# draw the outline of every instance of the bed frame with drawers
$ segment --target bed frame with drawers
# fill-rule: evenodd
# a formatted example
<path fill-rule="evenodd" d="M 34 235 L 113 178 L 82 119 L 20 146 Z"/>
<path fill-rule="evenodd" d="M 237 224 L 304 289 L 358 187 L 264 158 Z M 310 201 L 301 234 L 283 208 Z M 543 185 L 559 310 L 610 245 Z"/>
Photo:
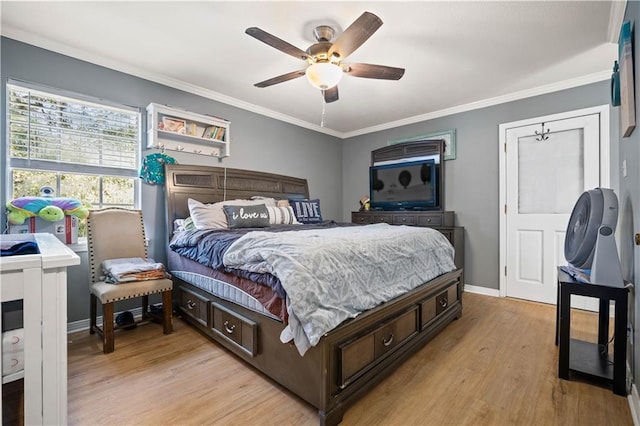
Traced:
<path fill-rule="evenodd" d="M 458 269 L 438 277 L 407 293 L 347 321 L 324 335 L 318 344 L 301 357 L 293 344 L 283 344 L 279 337 L 284 327 L 283 323 L 210 294 L 178 278 L 174 278 L 178 309 L 185 321 L 318 409 L 320 425 L 335 425 L 340 422 L 346 409 L 416 352 L 462 313 L 462 270 Z M 216 202 L 224 199 L 247 198 L 258 195 L 279 199 L 309 197 L 307 180 L 282 175 L 228 168 L 182 165 L 166 165 L 166 192 L 167 228 L 171 233 L 174 219 L 186 218 L 189 214 L 187 200 L 193 198 L 205 203 Z"/>

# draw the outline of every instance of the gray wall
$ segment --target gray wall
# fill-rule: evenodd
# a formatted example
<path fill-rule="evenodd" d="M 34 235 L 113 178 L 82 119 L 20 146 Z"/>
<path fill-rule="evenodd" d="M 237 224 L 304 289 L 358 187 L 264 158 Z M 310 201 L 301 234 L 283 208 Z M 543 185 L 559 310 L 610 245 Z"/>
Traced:
<path fill-rule="evenodd" d="M 618 168 L 620 183 L 619 197 L 620 209 L 619 224 L 620 244 L 620 255 L 624 279 L 636 284 L 635 277 L 640 276 L 640 249 L 634 243 L 634 234 L 638 231 L 636 227 L 640 222 L 640 128 L 636 128 L 632 134 L 627 138 L 618 137 L 620 154 L 619 159 L 620 165 L 624 159 L 627 164 L 627 177 L 623 176 L 621 167 Z M 624 20 L 631 20 L 634 25 L 634 38 L 633 43 L 634 51 L 636 115 L 636 123 L 640 124 L 639 102 L 640 86 L 640 51 L 638 46 L 640 41 L 637 25 L 640 14 L 640 4 L 636 2 L 628 2 Z M 640 302 L 636 296 L 637 289 L 630 291 L 630 316 L 629 323 L 633 324 L 634 331 L 629 343 L 638 341 L 638 314 L 640 307 Z M 640 352 L 637 344 L 630 347 L 628 363 L 632 368 L 634 384 L 640 383 Z M 619 113 L 616 120 L 611 123 L 620 128 Z M 619 108 L 615 108 L 617 113 Z"/>
<path fill-rule="evenodd" d="M 0 116 L 5 118 L 6 80 L 12 78 L 88 95 L 143 109 L 151 102 L 182 107 L 190 111 L 223 117 L 231 121 L 232 137 L 231 156 L 220 163 L 210 157 L 184 153 L 169 152 L 182 164 L 216 165 L 279 173 L 308 179 L 312 198 L 321 198 L 323 218 L 340 219 L 342 210 L 342 152 L 341 141 L 336 138 L 288 124 L 208 99 L 29 45 L 3 37 L 0 42 L 0 69 L 2 80 Z M 162 262 L 165 258 L 165 212 L 162 187 L 142 184 L 142 205 L 147 233 L 150 240 L 150 255 Z M 68 295 L 69 308 L 68 317 L 69 323 L 88 318 L 88 294 L 86 253 L 81 253 L 83 265 L 71 268 Z M 5 174 L 0 172 L 0 200 L 3 206 L 7 202 Z M 6 132 L 2 130 L 0 159 L 3 169 L 6 162 Z M 2 213 L 2 224 L 6 223 L 3 208 Z M 142 156 L 153 151 L 143 150 Z M 143 137 L 143 148 L 147 140 Z"/>
<path fill-rule="evenodd" d="M 145 80 L 8 39 L 1 38 L 1 73 L 3 82 L 8 78 L 20 79 L 111 100 L 143 109 L 150 102 L 179 106 L 195 112 L 212 114 L 230 119 L 232 127 L 232 156 L 220 163 L 225 166 L 273 172 L 307 178 L 312 196 L 322 199 L 323 216 L 329 219 L 350 221 L 351 210 L 357 210 L 359 197 L 368 193 L 368 170 L 371 150 L 385 146 L 388 140 L 456 128 L 457 144 L 457 158 L 446 163 L 446 209 L 456 211 L 456 224 L 465 227 L 466 279 L 468 284 L 497 289 L 499 284 L 498 124 L 609 103 L 609 82 L 604 82 L 440 118 L 348 139 L 344 141 Z M 165 260 L 164 245 L 165 231 L 162 187 L 142 185 L 142 203 L 148 235 L 151 239 L 150 254 L 159 260 Z M 69 295 L 69 322 L 88 318 L 86 254 L 82 254 L 83 264 L 70 270 Z M 207 157 L 181 153 L 171 153 L 181 163 L 218 165 L 217 161 Z M 618 176 L 617 132 L 612 131 L 612 182 L 615 189 Z M 1 162 L 5 164 L 6 134 L 2 132 Z M 5 182 L 0 185 L 0 202 L 6 203 Z M 612 111 L 612 130 L 617 115 Z M 1 98 L 5 100 L 5 88 L 3 83 Z M 0 106 L 4 117 L 4 100 Z"/>
<path fill-rule="evenodd" d="M 457 155 L 455 160 L 445 161 L 445 209 L 456 211 L 456 225 L 465 227 L 465 280 L 467 284 L 495 289 L 499 288 L 499 127 L 499 124 L 590 107 L 608 104 L 610 87 L 607 81 L 444 117 L 401 127 L 351 138 L 343 142 L 343 219 L 349 219 L 351 211 L 359 209 L 358 199 L 368 193 L 368 168 L 370 164 L 370 151 L 383 146 L 390 140 L 452 129 L 456 129 Z M 616 188 L 618 177 L 617 154 L 617 139 L 612 137 L 611 155 L 612 161 L 612 187 Z"/>

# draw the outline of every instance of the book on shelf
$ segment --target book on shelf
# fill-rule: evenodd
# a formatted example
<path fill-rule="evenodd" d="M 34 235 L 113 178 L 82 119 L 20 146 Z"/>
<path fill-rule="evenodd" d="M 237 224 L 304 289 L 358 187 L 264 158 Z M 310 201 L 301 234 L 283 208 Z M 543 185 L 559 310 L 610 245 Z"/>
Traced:
<path fill-rule="evenodd" d="M 195 123 L 187 123 L 187 134 L 191 136 L 196 136 L 197 134 L 197 124 Z"/>
<path fill-rule="evenodd" d="M 223 140 L 225 129 L 224 127 L 216 126 L 208 126 L 204 131 L 202 137 L 208 139 L 210 139 Z"/>

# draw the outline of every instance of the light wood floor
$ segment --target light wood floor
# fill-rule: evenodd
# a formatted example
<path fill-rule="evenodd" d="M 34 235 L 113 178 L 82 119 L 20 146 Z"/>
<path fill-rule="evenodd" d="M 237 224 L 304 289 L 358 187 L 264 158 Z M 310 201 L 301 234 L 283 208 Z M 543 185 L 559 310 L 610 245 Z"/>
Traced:
<path fill-rule="evenodd" d="M 615 396 L 608 387 L 586 382 L 578 377 L 566 382 L 557 378 L 557 348 L 554 344 L 555 308 L 551 306 L 465 293 L 462 318 L 454 322 L 395 372 L 346 412 L 342 425 L 633 425 L 626 397 Z M 102 355 L 98 338 L 84 333 L 73 336 L 69 344 L 69 425 L 179 425 L 202 424 L 231 425 L 314 425 L 318 423 L 316 410 L 252 369 L 176 318 L 172 335 L 164 336 L 160 326 L 148 325 L 117 333 L 115 353 Z M 578 311 L 573 314 L 572 337 L 596 341 L 596 315 Z"/>

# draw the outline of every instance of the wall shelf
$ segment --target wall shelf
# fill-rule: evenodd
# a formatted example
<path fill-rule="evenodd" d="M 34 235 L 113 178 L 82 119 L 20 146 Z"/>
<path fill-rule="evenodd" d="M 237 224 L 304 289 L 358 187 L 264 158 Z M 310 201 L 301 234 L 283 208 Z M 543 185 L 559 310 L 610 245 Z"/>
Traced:
<path fill-rule="evenodd" d="M 220 159 L 230 156 L 230 122 L 224 119 L 190 112 L 179 108 L 152 103 L 147 106 L 147 148 L 152 148 L 210 156 Z"/>

